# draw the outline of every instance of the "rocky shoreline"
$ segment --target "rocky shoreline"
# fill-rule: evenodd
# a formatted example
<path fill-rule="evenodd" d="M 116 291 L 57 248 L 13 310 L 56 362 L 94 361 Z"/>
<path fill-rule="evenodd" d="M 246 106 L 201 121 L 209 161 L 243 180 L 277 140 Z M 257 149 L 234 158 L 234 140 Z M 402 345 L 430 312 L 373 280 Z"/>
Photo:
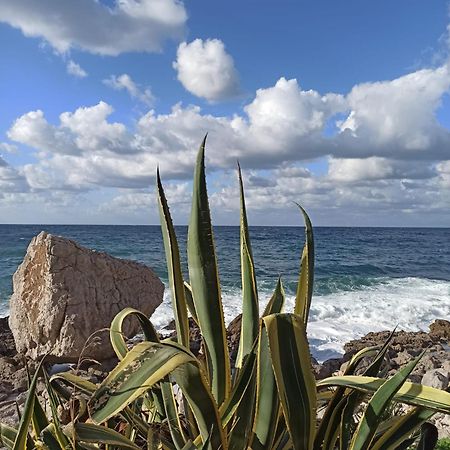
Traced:
<path fill-rule="evenodd" d="M 449 389 L 450 373 L 450 322 L 443 320 L 437 320 L 431 324 L 429 333 L 423 331 L 413 332 L 399 331 L 395 332 L 387 355 L 386 368 L 387 377 L 391 375 L 424 350 L 425 354 L 416 368 L 410 376 L 411 381 L 431 386 L 445 390 Z M 16 402 L 20 406 L 25 402 L 27 387 L 26 363 L 33 370 L 35 363 L 17 352 L 7 318 L 1 318 L 0 323 L 0 422 L 14 424 L 18 421 Z M 341 374 L 352 356 L 361 349 L 370 346 L 382 345 L 390 335 L 389 331 L 369 333 L 365 336 L 345 344 L 343 356 L 319 363 L 312 358 L 312 365 L 316 379 L 322 379 L 335 374 Z M 100 366 L 80 367 L 76 372 L 95 383 L 100 383 L 114 363 L 114 360 L 105 362 Z M 235 360 L 237 352 L 239 338 L 240 318 L 239 316 L 228 325 L 227 334 L 231 361 Z M 450 417 L 438 413 L 434 419 L 439 431 L 439 437 L 450 437 Z M 201 354 L 201 335 L 192 319 L 190 325 L 191 350 L 196 354 Z M 165 337 L 174 336 L 173 327 L 170 323 L 166 328 Z M 41 385 L 38 391 L 42 393 L 44 389 Z"/>

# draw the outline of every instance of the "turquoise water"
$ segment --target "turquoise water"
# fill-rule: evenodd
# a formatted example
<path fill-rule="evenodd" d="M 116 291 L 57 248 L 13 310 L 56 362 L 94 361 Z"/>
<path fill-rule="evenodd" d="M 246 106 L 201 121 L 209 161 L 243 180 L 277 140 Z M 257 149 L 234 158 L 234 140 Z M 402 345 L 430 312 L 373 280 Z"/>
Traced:
<path fill-rule="evenodd" d="M 406 330 L 425 329 L 436 318 L 450 319 L 450 229 L 374 228 L 336 228 L 317 227 L 315 231 L 316 251 L 315 293 L 308 332 L 314 354 L 323 360 L 342 351 L 342 345 L 350 339 L 378 329 L 391 329 L 396 325 Z M 85 246 L 109 253 L 117 257 L 133 259 L 149 265 L 167 283 L 167 276 L 161 236 L 159 226 L 76 226 L 0 225 L 0 314 L 6 315 L 8 311 L 8 300 L 11 293 L 11 276 L 21 261 L 31 238 L 43 230 L 73 239 Z M 302 227 L 252 227 L 250 231 L 256 267 L 261 306 L 265 304 L 273 291 L 278 275 L 282 275 L 290 308 L 295 290 L 301 249 L 303 245 L 304 231 Z M 224 314 L 228 321 L 240 312 L 239 228 L 235 227 L 215 227 L 215 234 L 220 276 L 223 287 Z M 166 292 L 165 301 L 152 318 L 156 325 L 161 327 L 171 319 L 170 299 Z M 185 264 L 186 227 L 177 227 L 183 262 Z"/>

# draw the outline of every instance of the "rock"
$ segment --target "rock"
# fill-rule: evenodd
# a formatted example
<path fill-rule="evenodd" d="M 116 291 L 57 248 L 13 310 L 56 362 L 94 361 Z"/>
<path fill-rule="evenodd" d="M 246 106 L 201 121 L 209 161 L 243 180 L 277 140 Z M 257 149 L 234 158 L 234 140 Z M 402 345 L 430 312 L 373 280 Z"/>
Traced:
<path fill-rule="evenodd" d="M 317 368 L 313 363 L 313 370 L 315 374 L 315 378 L 319 380 L 332 376 L 335 372 L 339 370 L 342 364 L 342 360 L 339 358 L 332 358 L 325 361 Z"/>
<path fill-rule="evenodd" d="M 14 338 L 8 323 L 8 318 L 6 317 L 4 318 L 0 318 L 0 356 L 5 356 L 9 357 L 13 356 L 17 353 L 15 345 Z"/>
<path fill-rule="evenodd" d="M 430 336 L 431 336 L 436 339 L 441 339 L 446 341 L 450 341 L 450 322 L 446 320 L 440 319 L 438 319 L 430 325 Z"/>
<path fill-rule="evenodd" d="M 424 385 L 439 389 L 446 390 L 449 384 L 449 372 L 445 373 L 442 369 L 433 369 L 428 371 L 423 375 L 422 380 L 422 385 Z"/>
<path fill-rule="evenodd" d="M 227 328 L 227 339 L 230 356 L 231 361 L 233 367 L 236 360 L 239 348 L 239 344 L 241 328 L 242 314 L 240 314 L 230 322 Z"/>
<path fill-rule="evenodd" d="M 10 315 L 9 322 L 18 351 L 36 360 L 48 353 L 52 361 L 76 361 L 91 334 L 101 329 L 107 328 L 116 314 L 125 307 L 133 307 L 150 316 L 162 301 L 164 288 L 163 284 L 150 268 L 136 262 L 118 259 L 106 254 L 87 249 L 70 240 L 41 232 L 29 245 L 24 259 L 13 277 L 13 294 L 10 301 Z M 85 355 L 99 360 L 111 358 L 114 354 L 107 335 L 100 342 L 85 351 Z M 137 320 L 129 320 L 123 328 L 127 336 L 136 334 L 140 328 Z"/>

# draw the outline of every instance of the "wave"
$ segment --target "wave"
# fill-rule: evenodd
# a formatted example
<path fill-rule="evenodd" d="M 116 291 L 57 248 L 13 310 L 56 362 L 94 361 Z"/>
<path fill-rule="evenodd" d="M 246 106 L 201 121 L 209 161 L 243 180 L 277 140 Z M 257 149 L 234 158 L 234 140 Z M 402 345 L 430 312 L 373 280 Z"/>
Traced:
<path fill-rule="evenodd" d="M 396 325 L 399 329 L 408 331 L 427 330 L 429 325 L 436 319 L 450 319 L 450 282 L 413 277 L 401 278 L 386 278 L 374 279 L 351 289 L 344 289 L 322 295 L 315 295 L 312 302 L 308 327 L 308 336 L 313 356 L 320 361 L 343 354 L 343 347 L 345 343 L 358 338 L 371 331 L 392 330 Z M 223 304 L 225 320 L 228 323 L 241 312 L 241 294 L 239 289 L 234 288 L 223 292 Z M 162 329 L 173 317 L 169 294 L 166 289 L 164 300 L 152 317 L 152 321 L 157 328 Z M 265 286 L 260 291 L 261 309 L 265 306 L 272 293 Z M 292 310 L 295 298 L 291 295 L 286 298 L 286 311 Z"/>

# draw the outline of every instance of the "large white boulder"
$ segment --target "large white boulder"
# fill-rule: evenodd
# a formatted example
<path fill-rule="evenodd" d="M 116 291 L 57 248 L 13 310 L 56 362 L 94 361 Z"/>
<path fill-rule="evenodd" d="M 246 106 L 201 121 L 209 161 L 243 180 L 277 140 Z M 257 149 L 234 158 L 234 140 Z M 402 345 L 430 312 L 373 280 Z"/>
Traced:
<path fill-rule="evenodd" d="M 136 262 L 120 259 L 82 247 L 75 242 L 64 238 L 41 232 L 38 236 L 34 237 L 29 245 L 24 259 L 13 276 L 13 294 L 10 300 L 10 314 L 9 323 L 18 351 L 36 360 L 48 353 L 52 361 L 76 361 L 88 338 L 95 331 L 109 327 L 114 316 L 125 307 L 133 307 L 150 316 L 163 300 L 164 285 L 150 268 Z M 88 347 L 84 355 L 99 360 L 104 360 L 114 356 L 108 333 L 102 332 L 100 343 Z M 139 331 L 138 320 L 127 320 L 125 332 L 130 338 Z"/>

